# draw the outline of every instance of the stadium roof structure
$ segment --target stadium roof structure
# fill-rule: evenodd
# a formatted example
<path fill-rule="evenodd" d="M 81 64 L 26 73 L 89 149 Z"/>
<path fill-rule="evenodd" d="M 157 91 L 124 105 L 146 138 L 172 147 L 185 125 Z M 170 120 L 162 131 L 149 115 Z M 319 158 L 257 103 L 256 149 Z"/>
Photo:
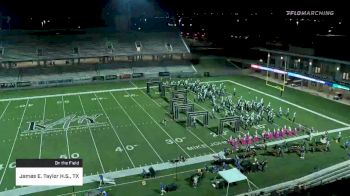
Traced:
<path fill-rule="evenodd" d="M 328 62 L 338 64 L 350 65 L 350 62 L 348 61 L 339 60 L 327 58 L 321 57 L 312 56 L 308 55 L 304 55 L 295 53 L 289 52 L 278 50 L 274 50 L 262 48 L 254 48 L 252 49 L 258 50 L 264 52 L 276 54 L 282 55 L 293 56 L 302 58 L 306 58 L 316 60 Z"/>
<path fill-rule="evenodd" d="M 189 49 L 184 41 L 178 32 L 139 32 L 121 33 L 110 31 L 95 31 L 91 32 L 76 34 L 63 34 L 57 33 L 45 34 L 42 32 L 17 34 L 19 33 L 0 34 L 1 43 L 0 48 L 3 49 L 3 53 L 0 57 L 0 62 L 18 62 L 25 61 L 48 60 L 62 59 L 83 58 L 93 57 L 114 56 L 156 55 L 167 54 L 177 54 L 190 53 Z M 138 41 L 142 43 L 142 50 L 138 52 L 135 47 L 135 42 Z M 172 50 L 167 49 L 170 43 L 171 44 Z M 41 55 L 38 55 L 40 50 Z"/>

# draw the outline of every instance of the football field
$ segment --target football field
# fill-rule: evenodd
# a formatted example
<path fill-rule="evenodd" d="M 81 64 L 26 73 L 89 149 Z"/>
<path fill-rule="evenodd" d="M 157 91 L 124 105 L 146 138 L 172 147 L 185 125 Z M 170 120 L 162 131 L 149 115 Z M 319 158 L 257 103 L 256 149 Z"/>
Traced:
<path fill-rule="evenodd" d="M 222 135 L 215 134 L 219 119 L 209 119 L 209 127 L 186 127 L 184 123 L 174 122 L 169 114 L 169 103 L 159 96 L 158 88 L 151 89 L 150 95 L 146 94 L 146 81 L 127 82 L 119 83 L 88 85 L 19 91 L 13 92 L 2 92 L 0 103 L 0 192 L 18 188 L 15 184 L 15 160 L 21 158 L 82 158 L 84 163 L 84 176 L 88 176 L 129 169 L 161 163 L 166 163 L 182 154 L 187 158 L 193 158 L 216 153 L 230 146 L 225 141 L 233 134 L 229 129 L 225 129 Z M 263 98 L 265 103 L 269 102 L 276 112 L 281 106 L 284 110 L 289 107 L 292 115 L 296 111 L 296 119 L 294 123 L 287 117 L 276 118 L 273 124 L 264 120 L 259 126 L 255 126 L 249 129 L 250 133 L 260 132 L 267 129 L 271 130 L 285 126 L 292 128 L 302 126 L 307 130 L 312 128 L 319 132 L 335 130 L 346 131 L 350 128 L 349 107 L 334 103 L 308 94 L 296 95 L 287 91 L 283 97 L 279 97 L 279 93 L 263 85 L 263 81 L 254 82 L 251 77 L 221 78 L 204 78 L 203 82 L 224 83 L 228 92 L 232 92 L 235 87 L 238 94 L 232 99 L 236 102 L 240 96 L 247 100 L 259 99 Z M 210 102 L 193 102 L 194 94 L 189 92 L 189 102 L 195 103 L 195 111 L 211 110 Z M 163 119 L 167 119 L 167 125 L 161 123 Z M 171 96 L 169 91 L 165 96 Z M 219 113 L 218 118 L 224 115 Z M 242 135 L 245 130 L 241 129 Z"/>

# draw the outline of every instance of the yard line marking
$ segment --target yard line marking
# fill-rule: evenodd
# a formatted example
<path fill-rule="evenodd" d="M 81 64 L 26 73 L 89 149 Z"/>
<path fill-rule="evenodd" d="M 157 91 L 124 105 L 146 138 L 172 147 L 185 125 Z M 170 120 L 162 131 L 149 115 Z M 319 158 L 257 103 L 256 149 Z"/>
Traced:
<path fill-rule="evenodd" d="M 133 101 L 149 116 L 161 130 L 173 141 L 174 141 L 177 146 L 190 158 L 191 156 L 176 142 L 163 127 L 160 125 L 159 124 L 144 108 L 144 107 L 141 106 L 134 98 L 130 96 Z M 128 91 L 127 93 L 129 94 Z"/>
<path fill-rule="evenodd" d="M 153 99 L 151 97 L 151 99 L 158 107 L 162 107 L 160 104 Z M 150 98 L 149 95 L 144 92 L 145 91 L 140 90 L 144 95 Z"/>
<path fill-rule="evenodd" d="M 74 95 L 94 94 L 95 93 L 116 92 L 120 91 L 131 90 L 146 89 L 146 87 L 137 87 L 139 88 L 133 87 L 135 88 L 127 88 L 113 89 L 94 91 L 89 91 L 74 93 L 55 94 L 49 95 L 36 96 L 26 97 L 14 98 L 0 99 L 0 102 L 7 101 L 23 100 L 32 99 L 43 98 L 56 97 Z M 335 119 L 322 114 L 309 109 L 303 107 L 275 96 L 259 91 L 247 86 L 230 80 L 220 80 L 216 81 L 212 81 L 200 82 L 203 83 L 209 83 L 226 82 L 233 83 L 243 87 L 247 88 L 265 95 L 279 100 L 304 110 L 308 111 L 317 115 L 333 121 L 342 124 L 346 126 L 350 126 L 350 124 L 345 123 Z M 158 88 L 156 87 L 150 87 L 153 88 Z"/>
<path fill-rule="evenodd" d="M 209 148 L 212 152 L 216 153 L 211 147 L 202 140 L 195 134 L 189 129 L 185 129 L 187 130 L 195 137 L 201 142 Z M 148 98 L 152 100 L 154 99 L 151 98 L 147 95 Z M 163 107 L 159 105 L 160 108 L 163 108 L 164 111 L 165 109 Z"/>
<path fill-rule="evenodd" d="M 26 97 L 12 98 L 0 99 L 0 102 L 9 101 L 25 100 L 30 99 L 48 98 L 55 97 L 80 95 L 93 94 L 97 93 L 114 92 L 129 90 L 146 89 L 146 87 L 141 87 L 137 88 L 128 88 L 112 89 L 93 91 L 88 91 L 73 93 L 54 94 L 48 95 L 34 96 Z M 156 87 L 150 87 L 153 88 L 158 88 Z"/>
<path fill-rule="evenodd" d="M 127 155 L 130 161 L 134 168 L 135 167 L 136 167 L 134 163 L 130 157 L 128 151 L 126 150 L 124 145 L 114 127 L 114 126 L 111 121 L 105 110 L 102 105 L 96 94 L 94 94 L 96 98 L 96 99 L 98 102 L 106 117 L 114 132 L 117 137 L 117 138 L 121 144 L 122 147 L 124 151 Z"/>
<path fill-rule="evenodd" d="M 205 145 L 214 153 L 216 153 L 216 151 L 215 151 L 206 143 L 202 140 L 195 134 L 189 129 L 187 127 L 186 130 L 187 130 L 195 137 Z"/>
<path fill-rule="evenodd" d="M 302 106 L 295 104 L 291 102 L 275 96 L 269 94 L 255 89 L 245 85 L 241 84 L 240 83 L 229 80 L 222 80 L 218 81 L 210 81 L 214 83 L 219 82 L 229 82 L 233 84 L 240 85 L 238 86 L 244 87 L 248 89 L 270 97 L 276 99 L 280 101 L 288 104 L 298 108 L 309 112 L 314 114 L 332 121 L 336 122 L 345 126 L 350 126 L 350 124 L 343 122 L 333 118 L 317 112 L 306 108 Z M 211 83 L 209 82 L 204 82 L 207 83 Z"/>
<path fill-rule="evenodd" d="M 23 194 L 23 189 L 27 189 L 27 194 L 28 192 L 31 193 L 42 192 L 44 191 L 57 189 L 57 187 L 49 187 L 45 187 L 45 190 L 38 190 L 35 186 L 34 189 L 33 186 L 18 188 L 17 188 L 13 190 L 6 190 L 2 192 L 0 192 L 0 196 L 3 192 L 3 194 L 8 193 L 5 195 L 9 195 L 10 194 L 9 192 L 15 191 L 22 192 Z M 206 154 L 211 158 L 209 159 L 202 159 L 202 160 L 195 163 L 187 164 L 189 162 L 185 162 L 185 165 L 180 166 L 182 167 L 183 166 L 196 164 L 210 161 L 214 160 L 214 157 L 213 156 L 217 155 L 216 153 L 214 154 Z M 335 133 L 336 132 L 345 131 L 346 129 L 350 129 L 350 127 L 343 127 L 343 128 L 331 130 L 329 132 Z M 84 179 L 85 179 L 92 178 L 96 179 L 97 177 L 98 176 L 94 176 L 91 172 L 90 176 L 85 175 Z M 111 178 L 116 179 L 122 178 L 128 176 L 132 176 L 130 175 L 123 175 L 123 177 L 121 176 L 117 176 Z M 121 184 L 111 185 L 111 187 L 115 186 L 119 186 L 125 184 L 123 183 L 119 183 Z M 274 143 L 272 142 L 268 142 L 267 145 L 270 146 Z M 170 167 L 168 168 L 164 168 L 161 170 L 167 170 L 172 168 L 174 167 Z M 158 177 L 150 179 L 144 179 L 146 180 L 150 180 L 155 179 Z M 138 168 L 142 169 L 142 165 L 141 164 Z M 192 159 L 196 159 L 199 157 L 195 157 L 193 158 L 189 158 Z M 91 183 L 92 182 L 87 182 L 83 184 Z M 161 163 L 164 164 L 171 164 L 169 163 Z M 106 175 L 108 176 L 111 175 L 107 173 Z M 119 170 L 120 172 L 121 170 L 122 172 L 123 168 Z M 283 141 L 284 140 L 279 140 L 279 142 Z M 148 165 L 148 167 L 152 166 L 153 165 Z M 190 171 L 194 171 L 193 168 L 192 170 L 188 170 Z M 62 187 L 58 187 L 59 188 L 63 188 L 64 186 Z M 116 172 L 118 171 L 116 167 Z M 297 138 L 300 139 L 304 139 L 302 138 Z M 147 167 L 146 165 L 145 168 Z M 131 174 L 134 175 L 136 174 Z M 95 189 L 90 189 L 93 190 Z M 66 195 L 68 194 L 63 194 Z"/>
<path fill-rule="evenodd" d="M 131 81 L 129 82 L 136 88 L 138 88 L 138 86 L 134 83 Z"/>
<path fill-rule="evenodd" d="M 195 102 L 193 102 L 192 100 L 190 101 L 204 110 L 206 110 L 206 108 L 204 108 L 204 107 L 200 105 Z M 224 139 L 226 140 L 229 138 L 225 138 L 222 134 L 216 134 L 219 135 Z M 191 90 L 190 93 L 193 93 Z M 190 132 L 193 134 L 195 133 Z M 207 144 L 206 145 L 210 148 Z M 213 151 L 212 148 L 211 150 Z M 197 138 L 198 138 L 198 137 L 197 136 Z"/>
<path fill-rule="evenodd" d="M 181 39 L 184 45 L 185 46 L 188 53 L 191 53 L 190 48 L 189 48 L 181 35 L 178 36 L 181 38 Z"/>
<path fill-rule="evenodd" d="M 197 73 L 197 71 L 193 64 L 191 64 L 191 66 L 196 73 Z"/>
<path fill-rule="evenodd" d="M 8 106 L 10 105 L 11 101 L 9 101 L 6 106 L 0 117 L 0 121 L 1 120 L 7 110 Z"/>
<path fill-rule="evenodd" d="M 43 129 L 41 132 L 40 144 L 39 155 L 39 160 L 41 158 L 42 150 L 43 135 Z M 46 103 L 47 101 L 45 97 L 44 107 L 43 114 L 43 119 L 42 120 L 44 124 L 46 109 Z"/>
<path fill-rule="evenodd" d="M 152 149 L 154 152 L 163 163 L 164 161 L 157 152 L 151 144 L 147 139 L 142 132 L 138 127 L 134 121 L 132 119 L 124 108 L 115 97 L 111 92 L 110 93 L 115 101 L 123 111 L 135 127 L 139 132 L 141 135 L 149 145 Z"/>
<path fill-rule="evenodd" d="M 202 106 L 191 100 L 191 102 L 203 109 L 205 110 L 207 109 Z M 219 135 L 224 139 L 226 140 L 229 138 L 225 138 L 222 134 L 216 134 Z M 209 110 L 211 109 L 209 108 L 208 108 Z M 191 93 L 192 93 L 192 92 L 191 91 Z"/>
<path fill-rule="evenodd" d="M 191 100 L 191 102 L 205 110 L 206 109 L 202 106 L 198 104 Z M 224 139 L 226 140 L 229 138 L 225 138 L 222 134 L 216 134 L 219 135 Z M 274 123 L 275 127 L 281 127 L 279 125 L 274 122 L 273 125 Z M 244 135 L 244 134 L 241 130 L 240 132 Z M 194 94 L 191 90 L 190 93 Z M 295 123 L 293 124 L 299 124 L 297 123 L 293 122 Z M 303 126 L 304 128 L 309 129 L 307 128 Z M 208 109 L 210 109 L 209 107 Z"/>
<path fill-rule="evenodd" d="M 91 137 L 96 151 L 98 157 L 103 173 L 106 173 L 104 168 L 100 157 L 99 152 L 96 145 L 95 140 L 90 127 L 90 125 L 88 122 L 88 127 L 90 134 Z M 81 100 L 81 96 L 79 95 L 78 94 L 79 100 L 83 110 L 83 114 L 86 115 L 85 109 Z"/>
<path fill-rule="evenodd" d="M 148 95 L 134 84 L 132 81 L 130 81 L 132 85 L 133 84 L 136 88 L 139 88 L 137 90 L 141 91 L 144 95 L 148 96 L 150 95 Z M 150 99 L 159 107 L 160 107 L 162 106 L 153 99 Z"/>
<path fill-rule="evenodd" d="M 0 185 L 1 185 L 5 174 L 9 164 L 10 159 L 12 155 L 15 144 L 20 130 L 21 126 L 23 122 L 24 116 L 27 109 L 28 104 L 29 100 L 28 98 L 27 100 L 24 111 L 23 112 L 20 123 L 18 127 L 16 135 L 12 146 L 11 149 L 6 165 L 4 169 L 4 171 L 1 177 L 0 181 Z"/>
<path fill-rule="evenodd" d="M 69 145 L 68 132 L 68 128 L 66 128 L 65 132 L 66 138 L 66 142 L 68 153 L 68 158 L 70 158 L 70 149 Z M 63 96 L 61 96 L 62 100 L 62 108 L 63 106 L 64 118 L 66 113 L 66 111 L 65 113 L 64 100 Z"/>

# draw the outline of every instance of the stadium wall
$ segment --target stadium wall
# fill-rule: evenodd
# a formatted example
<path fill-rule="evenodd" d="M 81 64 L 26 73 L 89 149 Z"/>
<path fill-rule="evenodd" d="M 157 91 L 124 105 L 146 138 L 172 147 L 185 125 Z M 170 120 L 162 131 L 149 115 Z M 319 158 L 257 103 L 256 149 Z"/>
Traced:
<path fill-rule="evenodd" d="M 122 55 L 90 56 L 74 56 L 58 58 L 51 58 L 43 57 L 31 58 L 27 60 L 17 61 L 1 61 L 0 68 L 10 69 L 21 68 L 33 67 L 42 66 L 67 65 L 67 66 L 72 65 L 96 64 L 103 63 L 111 63 L 140 61 L 152 61 L 157 62 L 155 61 L 170 60 L 191 60 L 192 57 L 190 53 L 173 53 L 155 54 L 151 54 L 141 53 L 139 54 Z"/>
<path fill-rule="evenodd" d="M 60 86 L 77 85 L 82 84 L 93 83 L 116 82 L 123 81 L 136 80 L 155 79 L 155 78 L 159 79 L 160 77 L 167 78 L 180 78 L 197 77 L 201 77 L 201 75 L 194 72 L 186 72 L 180 71 L 178 72 L 163 72 L 131 73 L 126 73 L 110 75 L 99 75 L 82 77 L 68 78 L 63 79 L 55 78 L 51 80 L 29 81 L 5 82 L 0 83 L 0 91 L 9 90 L 15 90 L 27 88 L 40 88 Z"/>

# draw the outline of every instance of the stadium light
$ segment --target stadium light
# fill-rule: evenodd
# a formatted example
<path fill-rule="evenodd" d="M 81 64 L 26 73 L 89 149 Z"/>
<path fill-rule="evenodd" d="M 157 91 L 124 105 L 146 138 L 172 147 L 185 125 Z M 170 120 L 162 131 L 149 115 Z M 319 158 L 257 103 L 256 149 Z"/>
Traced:
<path fill-rule="evenodd" d="M 281 60 L 283 60 L 283 56 L 281 56 Z"/>
<path fill-rule="evenodd" d="M 270 71 L 275 73 L 286 74 L 289 76 L 298 78 L 307 80 L 312 81 L 319 83 L 325 84 L 327 82 L 320 80 L 316 79 L 301 75 L 296 73 L 283 71 L 281 70 L 265 67 L 259 65 L 253 64 L 251 64 L 251 68 L 259 69 L 261 70 Z"/>
<path fill-rule="evenodd" d="M 287 74 L 287 72 L 280 70 L 271 68 L 265 67 L 259 65 L 253 64 L 251 64 L 251 68 L 259 69 L 262 70 L 269 71 L 282 74 Z"/>
<path fill-rule="evenodd" d="M 255 64 L 251 64 L 251 68 L 268 71 L 274 72 L 275 73 L 286 74 L 289 76 L 297 78 L 302 79 L 319 83 L 336 88 L 350 91 L 350 88 L 346 86 L 334 83 L 321 80 L 309 77 L 299 74 L 291 72 L 286 72 L 281 70 L 275 69 L 270 68 L 262 66 Z"/>
<path fill-rule="evenodd" d="M 336 70 L 339 71 L 340 69 L 340 67 L 337 67 Z"/>

